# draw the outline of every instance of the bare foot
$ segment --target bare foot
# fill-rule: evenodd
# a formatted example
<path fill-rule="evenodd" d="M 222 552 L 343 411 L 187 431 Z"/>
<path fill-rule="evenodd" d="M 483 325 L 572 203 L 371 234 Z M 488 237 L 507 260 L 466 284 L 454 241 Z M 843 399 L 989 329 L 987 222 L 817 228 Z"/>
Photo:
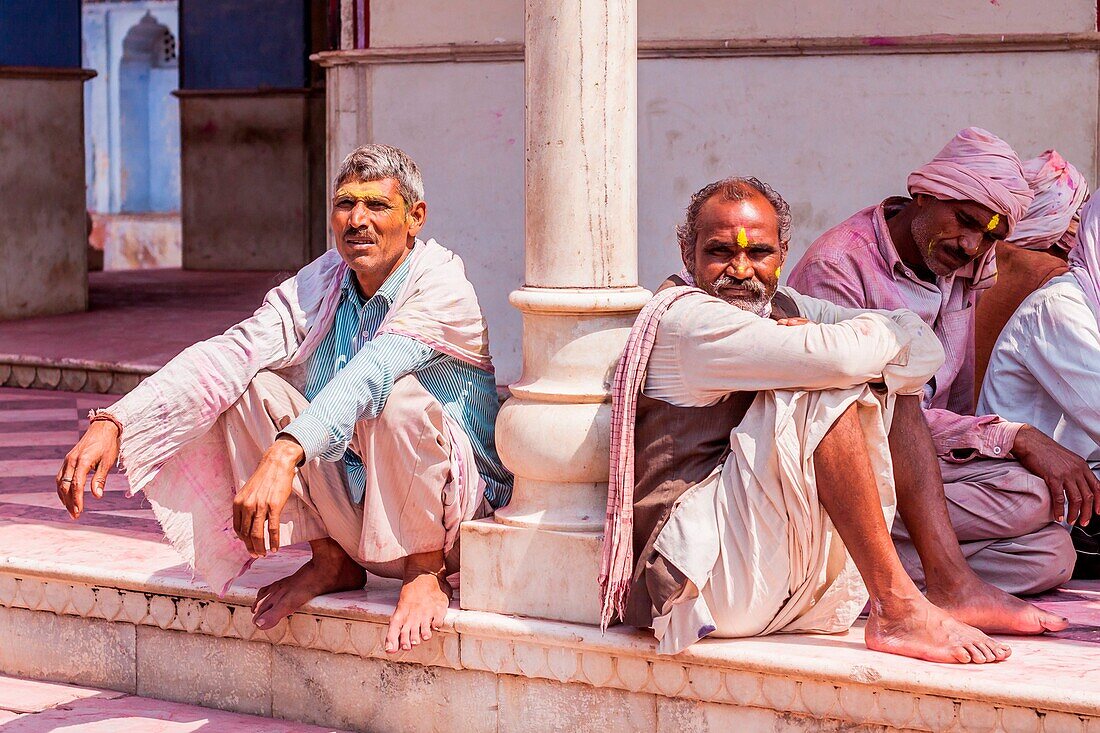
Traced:
<path fill-rule="evenodd" d="M 952 663 L 983 663 L 1004 661 L 1011 653 L 1009 647 L 987 636 L 982 632 L 957 620 L 922 597 L 893 602 L 891 609 L 885 609 L 883 604 L 873 600 L 865 631 L 866 646 L 871 649 L 935 662 Z"/>
<path fill-rule="evenodd" d="M 366 582 L 366 572 L 330 538 L 311 542 L 312 558 L 295 573 L 260 589 L 252 607 L 254 624 L 261 629 L 270 629 L 310 600 L 320 595 L 342 591 L 361 589 Z"/>
<path fill-rule="evenodd" d="M 1039 608 L 986 583 L 972 574 L 969 578 L 950 587 L 928 587 L 927 598 L 934 604 L 960 621 L 989 633 L 1025 635 L 1041 634 L 1048 631 L 1060 631 L 1068 627 L 1067 619 Z"/>
<path fill-rule="evenodd" d="M 387 653 L 395 653 L 399 650 L 408 651 L 420 643 L 431 639 L 433 630 L 438 630 L 444 620 L 453 590 L 443 576 L 426 571 L 404 582 L 397 605 L 391 618 L 384 647 Z"/>

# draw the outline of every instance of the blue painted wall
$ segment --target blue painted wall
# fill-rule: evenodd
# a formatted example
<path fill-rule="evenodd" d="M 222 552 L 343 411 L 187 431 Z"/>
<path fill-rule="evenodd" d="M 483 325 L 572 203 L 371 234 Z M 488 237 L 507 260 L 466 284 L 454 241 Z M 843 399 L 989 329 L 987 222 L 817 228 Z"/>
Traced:
<path fill-rule="evenodd" d="M 0 0 L 0 65 L 75 68 L 81 65 L 81 0 Z"/>
<path fill-rule="evenodd" d="M 178 100 L 170 93 L 178 88 L 179 68 L 161 52 L 158 33 L 166 32 L 173 38 L 178 38 L 178 12 L 175 0 L 116 0 L 84 5 L 84 67 L 97 70 L 97 76 L 85 85 L 85 105 L 86 167 L 89 209 L 99 213 L 175 212 L 180 208 L 180 129 Z"/>
<path fill-rule="evenodd" d="M 303 0 L 180 0 L 181 43 L 181 82 L 184 89 L 248 89 L 260 87 L 302 88 L 308 85 L 307 76 L 310 37 L 307 24 L 307 3 Z"/>

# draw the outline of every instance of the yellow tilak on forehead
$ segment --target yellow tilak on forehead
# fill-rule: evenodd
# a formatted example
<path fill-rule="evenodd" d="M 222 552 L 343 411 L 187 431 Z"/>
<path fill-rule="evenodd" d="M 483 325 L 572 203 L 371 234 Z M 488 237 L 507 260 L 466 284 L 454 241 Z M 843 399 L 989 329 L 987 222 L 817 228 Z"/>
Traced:
<path fill-rule="evenodd" d="M 745 248 L 748 246 L 748 240 L 747 235 L 745 229 L 742 227 L 738 229 L 737 236 L 737 243 L 740 247 Z"/>
<path fill-rule="evenodd" d="M 999 224 L 1000 220 L 1000 215 L 995 213 L 991 218 L 988 223 L 986 227 L 986 231 L 991 232 L 996 229 Z"/>
<path fill-rule="evenodd" d="M 356 182 L 342 185 L 334 194 L 334 198 L 348 197 L 358 200 L 364 200 L 381 197 L 386 197 L 381 188 L 375 183 Z"/>

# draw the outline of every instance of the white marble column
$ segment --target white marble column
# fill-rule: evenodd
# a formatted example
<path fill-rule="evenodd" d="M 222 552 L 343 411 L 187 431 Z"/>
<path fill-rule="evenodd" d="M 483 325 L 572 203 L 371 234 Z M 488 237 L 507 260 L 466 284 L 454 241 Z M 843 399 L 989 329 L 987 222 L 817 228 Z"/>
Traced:
<path fill-rule="evenodd" d="M 607 489 L 610 415 L 609 386 L 616 361 L 636 312 L 650 295 L 637 285 L 637 65 L 636 0 L 527 0 L 525 42 L 526 110 L 526 274 L 524 287 L 512 294 L 511 303 L 523 313 L 523 371 L 497 421 L 497 441 L 502 460 L 516 475 L 514 499 L 491 520 L 466 524 L 463 531 L 461 607 L 595 624 L 599 621 L 598 567 Z"/>

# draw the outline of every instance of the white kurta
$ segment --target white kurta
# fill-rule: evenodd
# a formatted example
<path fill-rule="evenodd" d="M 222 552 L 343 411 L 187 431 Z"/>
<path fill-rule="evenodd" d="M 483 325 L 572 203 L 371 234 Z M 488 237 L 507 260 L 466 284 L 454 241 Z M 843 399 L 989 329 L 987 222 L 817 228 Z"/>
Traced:
<path fill-rule="evenodd" d="M 892 522 L 895 500 L 887 433 L 894 394 L 918 394 L 943 361 L 943 350 L 933 332 L 912 312 L 857 311 L 787 291 L 812 325 L 782 326 L 706 296 L 685 298 L 672 306 L 661 322 L 651 357 L 644 394 L 682 407 L 707 406 L 735 391 L 760 391 L 741 424 L 731 435 L 731 454 L 713 475 L 683 495 L 656 541 L 655 549 L 690 579 L 683 593 L 653 622 L 661 653 L 676 653 L 703 636 L 740 637 L 786 631 L 840 632 L 851 626 L 868 598 L 860 576 L 817 497 L 813 454 L 824 435 L 846 409 L 857 404 L 886 522 Z"/>
<path fill-rule="evenodd" d="M 1082 289 L 1073 274 L 1065 274 L 1050 281 L 1023 301 L 1004 328 L 993 350 L 983 384 L 978 409 L 993 412 L 1007 419 L 1029 424 L 1089 461 L 1095 468 L 1100 465 L 1100 327 Z"/>

